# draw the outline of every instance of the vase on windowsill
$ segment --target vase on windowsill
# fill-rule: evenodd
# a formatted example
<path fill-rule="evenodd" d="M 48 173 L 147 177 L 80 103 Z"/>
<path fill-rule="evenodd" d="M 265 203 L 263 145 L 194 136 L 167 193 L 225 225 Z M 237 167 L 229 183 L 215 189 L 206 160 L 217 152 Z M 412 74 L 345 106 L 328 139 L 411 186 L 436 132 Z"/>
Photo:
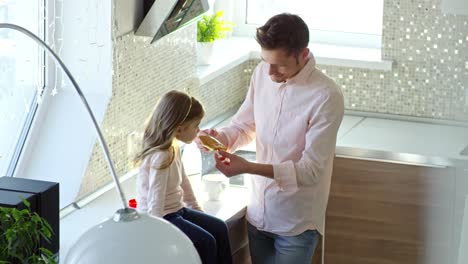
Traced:
<path fill-rule="evenodd" d="M 211 15 L 204 15 L 197 23 L 197 65 L 207 65 L 211 63 L 214 46 L 216 40 L 225 38 L 227 33 L 232 31 L 234 25 L 232 22 L 228 22 L 223 19 L 224 11 L 218 11 Z"/>
<path fill-rule="evenodd" d="M 214 46 L 214 42 L 197 42 L 197 65 L 208 65 L 211 63 Z"/>

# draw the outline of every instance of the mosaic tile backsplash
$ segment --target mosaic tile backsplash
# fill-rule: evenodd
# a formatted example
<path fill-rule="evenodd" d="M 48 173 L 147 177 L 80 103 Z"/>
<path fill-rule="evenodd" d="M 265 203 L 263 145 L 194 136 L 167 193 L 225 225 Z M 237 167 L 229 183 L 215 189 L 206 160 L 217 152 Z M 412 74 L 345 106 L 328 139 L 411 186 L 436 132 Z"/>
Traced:
<path fill-rule="evenodd" d="M 341 85 L 345 98 L 345 109 L 360 111 L 449 120 L 468 121 L 468 16 L 442 14 L 440 8 L 440 0 L 400 1 L 387 0 L 384 5 L 382 59 L 394 60 L 393 71 L 372 70 L 322 65 L 317 66 Z M 195 26 L 190 26 L 164 38 L 154 44 L 149 44 L 150 40 L 130 34 L 114 40 L 114 57 L 113 94 L 102 126 L 119 176 L 129 171 L 129 159 L 127 151 L 127 138 L 130 133 L 142 130 L 142 124 L 161 94 L 172 89 L 185 90 L 202 101 L 207 111 L 206 121 L 230 109 L 237 107 L 244 97 L 252 70 L 258 61 L 252 60 L 245 63 L 200 87 L 196 74 Z M 100 146 L 96 144 L 81 187 L 80 197 L 88 194 L 111 181 Z"/>
<path fill-rule="evenodd" d="M 102 125 L 104 137 L 105 137 L 118 175 L 123 175 L 131 169 L 131 159 L 128 140 L 130 134 L 143 131 L 143 123 L 150 114 L 160 96 L 170 90 L 174 89 L 187 92 L 201 101 L 206 111 L 204 122 L 208 121 L 229 110 L 236 109 L 242 102 L 246 93 L 250 77 L 249 71 L 251 64 L 246 62 L 236 67 L 227 73 L 200 86 L 196 73 L 195 27 L 188 27 L 164 38 L 150 45 L 151 38 L 136 37 L 132 34 L 126 35 L 115 40 L 113 56 L 113 94 L 107 109 Z M 89 164 L 84 177 L 78 199 L 98 189 L 112 180 L 99 144 L 95 144 Z"/>
<path fill-rule="evenodd" d="M 368 71 L 330 67 L 323 67 L 331 75 L 342 84 L 346 99 L 346 108 L 365 111 L 440 119 L 459 120 L 468 120 L 468 15 L 450 15 L 441 13 L 441 0 L 395 1 L 384 1 L 382 52 L 383 58 L 395 61 L 392 71 L 388 72 Z"/>

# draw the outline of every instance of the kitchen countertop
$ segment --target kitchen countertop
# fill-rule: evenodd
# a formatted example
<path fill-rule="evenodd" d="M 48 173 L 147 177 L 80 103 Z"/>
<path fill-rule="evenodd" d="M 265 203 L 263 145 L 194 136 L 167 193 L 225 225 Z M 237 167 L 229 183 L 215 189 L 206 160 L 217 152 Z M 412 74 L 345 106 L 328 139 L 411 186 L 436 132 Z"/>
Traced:
<path fill-rule="evenodd" d="M 461 159 L 468 160 L 468 156 L 463 156 L 459 154 L 468 144 L 468 127 L 421 123 L 405 121 L 373 118 L 363 118 L 358 124 L 338 139 L 338 146 L 349 147 L 355 147 L 399 153 L 408 153 L 431 157 L 444 157 L 452 159 Z"/>
<path fill-rule="evenodd" d="M 381 153 L 387 152 L 395 154 L 406 154 L 417 155 L 428 158 L 468 160 L 468 156 L 460 154 L 468 144 L 468 127 L 460 126 L 407 121 L 358 116 L 346 114 L 338 131 L 337 140 L 337 155 L 344 151 L 348 154 L 351 149 L 355 149 L 380 152 Z M 221 127 L 229 124 L 231 118 L 228 118 L 216 126 Z M 255 144 L 253 143 L 243 148 L 246 150 L 255 151 Z"/>

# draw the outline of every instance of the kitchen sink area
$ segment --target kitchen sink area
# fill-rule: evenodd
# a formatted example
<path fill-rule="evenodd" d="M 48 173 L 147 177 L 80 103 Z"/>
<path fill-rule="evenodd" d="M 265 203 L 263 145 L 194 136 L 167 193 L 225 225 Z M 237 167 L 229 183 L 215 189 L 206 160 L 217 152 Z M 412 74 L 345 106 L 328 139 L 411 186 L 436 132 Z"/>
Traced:
<path fill-rule="evenodd" d="M 215 163 L 214 156 L 212 152 L 211 152 L 201 154 L 202 159 L 201 166 L 201 180 L 203 181 L 204 175 L 222 174 L 215 168 Z M 248 178 L 248 174 L 241 174 L 236 176 L 229 178 L 229 184 L 237 186 L 246 186 Z M 239 150 L 234 153 L 240 156 L 249 161 L 256 162 L 256 155 L 255 151 L 245 150 Z"/>

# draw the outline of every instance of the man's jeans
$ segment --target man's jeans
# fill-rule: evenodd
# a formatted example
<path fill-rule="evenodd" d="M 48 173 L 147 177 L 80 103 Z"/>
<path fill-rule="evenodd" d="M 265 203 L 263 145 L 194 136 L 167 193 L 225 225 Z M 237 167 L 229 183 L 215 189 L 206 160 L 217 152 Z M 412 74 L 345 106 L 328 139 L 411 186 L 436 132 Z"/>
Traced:
<path fill-rule="evenodd" d="M 310 264 L 316 247 L 320 238 L 320 234 L 315 230 L 308 230 L 296 236 L 282 236 L 267 232 L 257 230 L 254 226 L 247 222 L 248 228 L 248 233 L 250 253 L 253 264 Z"/>

